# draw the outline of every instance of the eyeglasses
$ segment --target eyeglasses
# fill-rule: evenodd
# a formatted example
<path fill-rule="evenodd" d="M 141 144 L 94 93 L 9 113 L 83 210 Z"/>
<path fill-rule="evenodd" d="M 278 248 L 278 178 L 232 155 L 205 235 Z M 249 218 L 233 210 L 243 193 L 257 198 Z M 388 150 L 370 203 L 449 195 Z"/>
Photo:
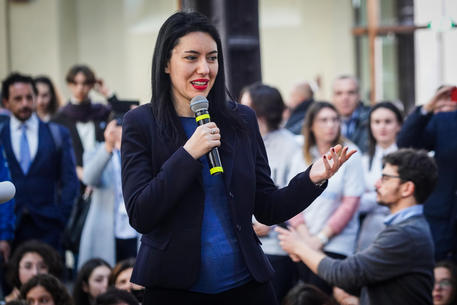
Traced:
<path fill-rule="evenodd" d="M 435 286 L 437 286 L 442 289 L 447 289 L 451 287 L 452 286 L 452 282 L 449 280 L 445 279 L 438 282 L 435 282 Z"/>
<path fill-rule="evenodd" d="M 381 177 L 381 182 L 385 182 L 389 180 L 391 178 L 397 178 L 403 180 L 400 176 L 386 174 L 382 174 Z"/>

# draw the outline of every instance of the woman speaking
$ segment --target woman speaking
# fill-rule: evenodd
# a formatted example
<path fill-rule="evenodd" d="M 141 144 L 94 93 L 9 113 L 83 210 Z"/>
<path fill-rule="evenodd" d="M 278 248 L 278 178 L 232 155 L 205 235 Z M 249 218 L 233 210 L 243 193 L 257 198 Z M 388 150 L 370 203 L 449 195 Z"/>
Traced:
<path fill-rule="evenodd" d="M 214 26 L 202 14 L 178 12 L 167 19 L 161 28 L 156 43 L 152 65 L 152 101 L 127 113 L 124 118 L 121 154 L 123 193 L 131 225 L 143 235 L 131 281 L 146 287 L 143 304 L 277 304 L 270 281 L 273 270 L 261 249 L 251 224 L 252 214 L 262 223 L 271 225 L 289 219 L 307 207 L 325 188 L 326 182 L 354 152 L 337 145 L 304 172 L 299 174 L 284 188 L 278 190 L 271 179 L 265 150 L 254 112 L 248 108 L 226 99 L 224 68 L 221 40 Z M 190 100 L 199 95 L 209 100 L 209 112 L 212 122 L 199 126 L 190 107 Z M 218 146 L 224 174 L 210 175 L 206 153 Z"/>

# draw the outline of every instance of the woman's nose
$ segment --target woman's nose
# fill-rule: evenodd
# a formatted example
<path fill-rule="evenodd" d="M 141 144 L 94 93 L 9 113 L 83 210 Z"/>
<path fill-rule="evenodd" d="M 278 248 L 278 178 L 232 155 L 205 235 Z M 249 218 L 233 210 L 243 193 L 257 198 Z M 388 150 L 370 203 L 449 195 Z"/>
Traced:
<path fill-rule="evenodd" d="M 207 62 L 205 61 L 207 60 L 201 60 L 199 63 L 197 72 L 200 74 L 208 74 L 209 72 L 209 66 Z"/>

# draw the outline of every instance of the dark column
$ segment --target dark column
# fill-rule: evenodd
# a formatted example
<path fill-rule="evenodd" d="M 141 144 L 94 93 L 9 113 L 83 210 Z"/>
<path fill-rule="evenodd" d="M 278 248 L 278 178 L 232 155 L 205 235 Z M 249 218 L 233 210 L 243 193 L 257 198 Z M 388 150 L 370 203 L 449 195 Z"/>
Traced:
<path fill-rule="evenodd" d="M 183 10 L 192 9 L 200 12 L 206 15 L 217 28 L 222 39 L 225 65 L 227 84 L 229 90 L 233 97 L 237 99 L 242 88 L 245 86 L 257 81 L 261 81 L 261 67 L 259 33 L 258 0 L 182 0 L 181 5 Z"/>
<path fill-rule="evenodd" d="M 415 63 L 414 40 L 414 33 L 406 33 L 404 34 L 397 34 L 398 46 L 397 50 L 398 54 L 398 70 L 399 92 L 399 97 L 404 105 L 406 115 L 414 107 L 415 103 Z M 414 25 L 414 5 L 413 0 L 399 0 L 397 3 L 397 16 L 399 25 Z"/>

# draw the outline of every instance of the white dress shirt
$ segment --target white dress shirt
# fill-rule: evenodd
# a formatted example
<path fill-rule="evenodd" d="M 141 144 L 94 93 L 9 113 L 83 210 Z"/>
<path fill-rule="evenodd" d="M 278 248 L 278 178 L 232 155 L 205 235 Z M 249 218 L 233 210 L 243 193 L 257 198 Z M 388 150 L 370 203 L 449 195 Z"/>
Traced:
<path fill-rule="evenodd" d="M 10 133 L 12 148 L 17 160 L 20 161 L 20 140 L 22 135 L 22 131 L 21 127 L 24 123 L 27 126 L 26 131 L 27 138 L 29 146 L 30 154 L 31 161 L 33 162 L 37 152 L 38 148 L 38 138 L 39 120 L 34 112 L 31 117 L 27 121 L 23 122 L 19 120 L 13 115 L 10 116 Z"/>

